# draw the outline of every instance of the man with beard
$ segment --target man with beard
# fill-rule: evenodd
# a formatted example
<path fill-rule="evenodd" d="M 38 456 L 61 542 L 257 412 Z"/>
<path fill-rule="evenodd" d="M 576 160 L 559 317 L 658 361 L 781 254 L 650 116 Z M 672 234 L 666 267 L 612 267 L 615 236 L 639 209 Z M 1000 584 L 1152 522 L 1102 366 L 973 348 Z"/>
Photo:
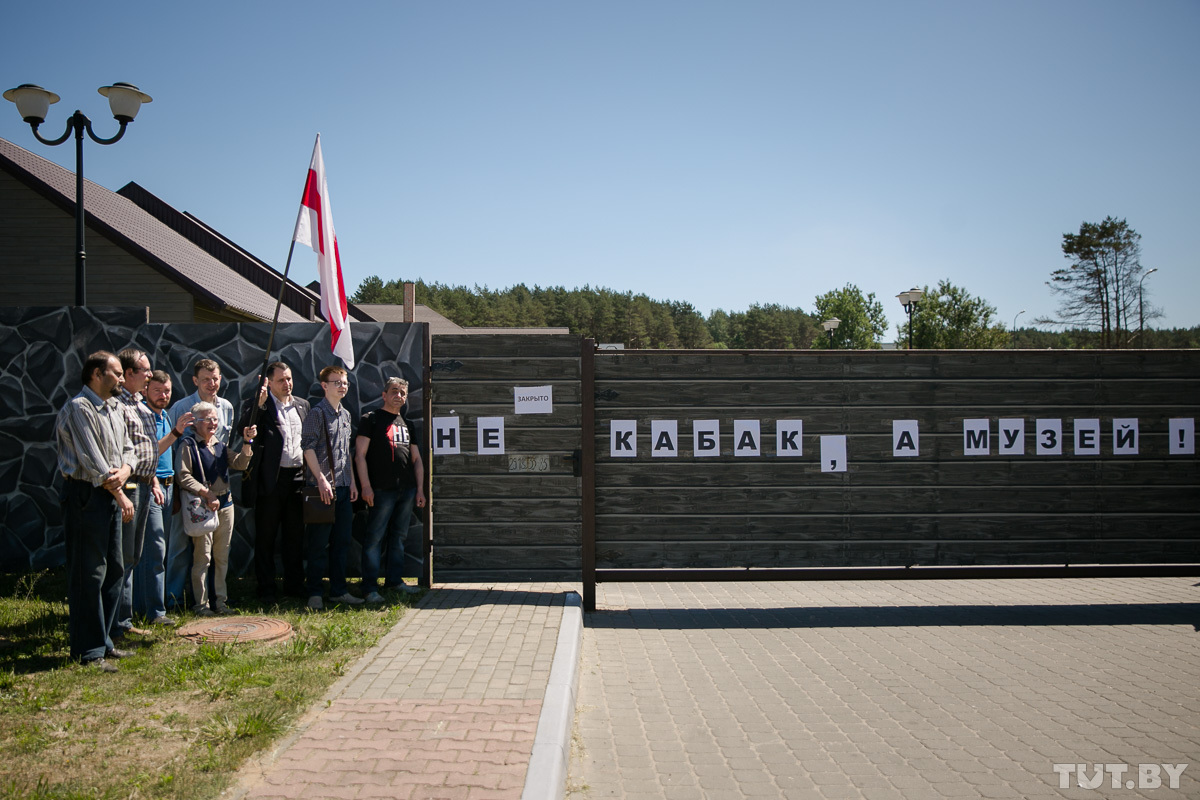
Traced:
<path fill-rule="evenodd" d="M 98 351 L 86 357 L 81 371 L 82 390 L 59 411 L 55 427 L 59 470 L 64 479 L 62 499 L 64 512 L 68 576 L 70 658 L 107 672 L 115 672 L 117 667 L 106 659 L 124 658 L 131 653 L 115 649 L 109 633 L 115 625 L 120 600 L 123 574 L 122 553 L 122 523 L 134 520 L 135 506 L 122 490 L 138 462 L 121 409 L 116 403 L 125 378 L 119 359 L 108 351 Z"/>

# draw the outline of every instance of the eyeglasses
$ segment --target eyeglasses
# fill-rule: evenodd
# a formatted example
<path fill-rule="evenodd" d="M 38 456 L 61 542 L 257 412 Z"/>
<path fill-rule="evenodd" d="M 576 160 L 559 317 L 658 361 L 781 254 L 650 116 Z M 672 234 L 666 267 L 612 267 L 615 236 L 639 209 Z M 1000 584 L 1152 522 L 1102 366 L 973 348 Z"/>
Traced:
<path fill-rule="evenodd" d="M 322 382 L 336 387 L 348 387 L 349 383 L 346 381 L 326 381 Z"/>
<path fill-rule="evenodd" d="M 195 423 L 219 424 L 219 420 L 215 418 L 209 417 L 204 417 L 195 419 Z"/>

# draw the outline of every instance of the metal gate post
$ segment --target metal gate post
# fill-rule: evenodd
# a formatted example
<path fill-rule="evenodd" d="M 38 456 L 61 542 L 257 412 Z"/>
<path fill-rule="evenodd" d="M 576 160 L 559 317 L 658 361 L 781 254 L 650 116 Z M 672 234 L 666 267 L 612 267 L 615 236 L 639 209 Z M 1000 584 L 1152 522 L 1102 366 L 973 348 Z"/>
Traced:
<path fill-rule="evenodd" d="M 582 491 L 582 555 L 583 611 L 594 612 L 596 607 L 595 511 L 595 425 L 594 421 L 595 407 L 595 339 L 584 338 L 581 342 L 580 366 L 581 388 L 581 443 Z"/>

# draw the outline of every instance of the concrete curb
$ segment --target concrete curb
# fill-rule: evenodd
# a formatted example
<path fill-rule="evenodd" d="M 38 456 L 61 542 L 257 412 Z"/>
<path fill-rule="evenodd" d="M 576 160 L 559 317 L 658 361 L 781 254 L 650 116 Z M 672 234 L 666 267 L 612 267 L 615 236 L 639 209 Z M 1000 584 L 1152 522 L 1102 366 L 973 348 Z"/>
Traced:
<path fill-rule="evenodd" d="M 554 656 L 523 789 L 522 800 L 560 800 L 565 796 L 571 737 L 579 676 L 579 665 L 582 636 L 582 615 L 580 594 L 569 592 L 565 597 L 563 614 Z"/>

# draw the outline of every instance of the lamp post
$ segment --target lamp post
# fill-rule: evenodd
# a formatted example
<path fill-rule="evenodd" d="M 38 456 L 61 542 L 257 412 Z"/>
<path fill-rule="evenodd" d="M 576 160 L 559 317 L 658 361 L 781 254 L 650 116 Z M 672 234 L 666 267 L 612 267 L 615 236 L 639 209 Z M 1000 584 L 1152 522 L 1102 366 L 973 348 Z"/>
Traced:
<path fill-rule="evenodd" d="M 55 146 L 63 144 L 74 131 L 76 142 L 76 260 L 76 306 L 86 305 L 85 258 L 84 241 L 85 219 L 83 184 L 83 153 L 84 131 L 97 144 L 108 145 L 117 142 L 124 135 L 127 124 L 134 120 L 142 104 L 153 101 L 151 97 L 141 92 L 137 87 L 127 83 L 115 83 L 98 89 L 98 93 L 108 98 L 110 109 L 120 126 L 116 135 L 108 139 L 97 137 L 92 129 L 91 120 L 78 110 L 68 119 L 66 129 L 62 136 L 53 140 L 45 138 L 37 130 L 44 121 L 50 105 L 61 100 L 58 95 L 33 84 L 23 84 L 3 93 L 4 98 L 16 104 L 18 112 L 30 126 L 36 139 L 46 145 Z"/>
<path fill-rule="evenodd" d="M 1158 270 L 1158 268 L 1152 268 L 1143 275 L 1139 282 L 1139 346 L 1144 347 L 1143 337 L 1144 325 L 1144 320 L 1143 283 L 1145 279 Z"/>
<path fill-rule="evenodd" d="M 834 332 L 839 327 L 841 320 L 835 317 L 827 320 L 822 323 L 822 328 L 827 332 L 829 339 L 829 349 L 835 349 L 834 340 Z"/>
<path fill-rule="evenodd" d="M 923 296 L 923 291 L 914 287 L 907 291 L 901 293 L 897 296 L 908 316 L 908 349 L 912 350 L 912 342 L 913 312 Z"/>
<path fill-rule="evenodd" d="M 1012 330 L 1015 335 L 1017 328 L 1017 320 L 1022 314 L 1026 313 L 1026 310 L 1021 310 L 1014 316 L 1014 320 Z M 1015 349 L 1015 336 L 1014 338 L 1013 345 L 1013 349 Z"/>

